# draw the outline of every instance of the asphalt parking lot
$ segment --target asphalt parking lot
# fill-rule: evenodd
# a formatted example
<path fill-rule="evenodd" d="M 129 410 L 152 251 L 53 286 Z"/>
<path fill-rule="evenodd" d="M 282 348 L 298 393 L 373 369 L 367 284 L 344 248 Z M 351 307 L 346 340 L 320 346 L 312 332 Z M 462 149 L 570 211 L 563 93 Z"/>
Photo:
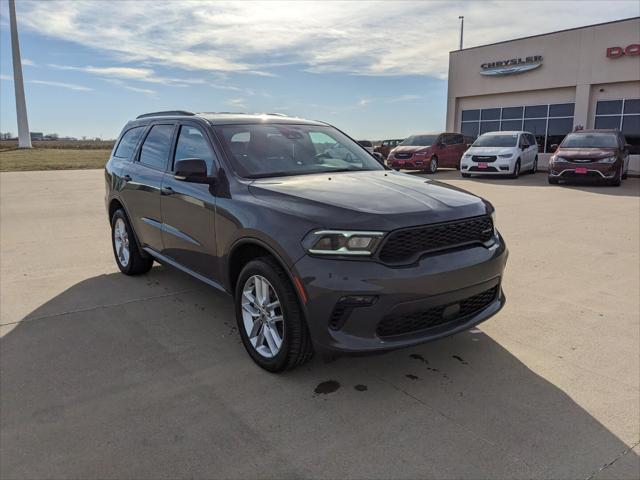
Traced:
<path fill-rule="evenodd" d="M 484 196 L 497 206 L 498 226 L 511 249 L 504 285 L 508 301 L 503 311 L 476 329 L 431 344 L 372 357 L 342 358 L 327 364 L 318 359 L 295 371 L 276 377 L 257 368 L 245 353 L 236 330 L 231 301 L 213 289 L 170 268 L 157 266 L 147 275 L 131 279 L 116 272 L 103 203 L 103 172 L 91 171 L 0 173 L 0 292 L 1 296 L 0 383 L 0 476 L 4 478 L 462 478 L 640 478 L 640 179 L 628 179 L 621 187 L 547 186 L 545 174 L 526 175 L 517 180 L 461 179 L 456 171 L 440 172 L 434 177 Z"/>

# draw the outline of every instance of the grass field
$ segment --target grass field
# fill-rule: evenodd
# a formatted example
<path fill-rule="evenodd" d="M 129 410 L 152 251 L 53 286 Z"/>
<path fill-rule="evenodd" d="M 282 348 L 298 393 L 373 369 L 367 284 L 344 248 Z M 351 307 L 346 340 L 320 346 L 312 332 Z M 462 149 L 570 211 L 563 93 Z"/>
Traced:
<path fill-rule="evenodd" d="M 46 170 L 85 169 L 90 169 L 103 168 L 109 157 L 111 149 L 74 149 L 52 148 L 34 148 L 32 149 L 22 149 L 0 150 L 0 171 L 23 171 Z"/>
<path fill-rule="evenodd" d="M 53 141 L 33 141 L 32 144 L 34 148 L 54 149 L 75 149 L 109 149 L 113 148 L 114 140 L 100 140 L 102 141 L 88 140 L 69 141 L 65 140 L 57 140 Z M 17 148 L 18 144 L 17 140 L 0 140 L 0 151 L 12 150 Z"/>

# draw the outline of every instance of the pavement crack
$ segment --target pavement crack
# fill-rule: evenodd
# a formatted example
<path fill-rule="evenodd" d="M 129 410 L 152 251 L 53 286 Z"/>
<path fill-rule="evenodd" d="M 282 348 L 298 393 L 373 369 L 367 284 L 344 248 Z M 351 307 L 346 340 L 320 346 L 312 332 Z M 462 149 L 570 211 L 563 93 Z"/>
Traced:
<path fill-rule="evenodd" d="M 133 303 L 169 297 L 179 295 L 196 291 L 196 289 L 190 289 L 158 295 L 132 299 L 125 301 L 113 303 L 97 305 L 93 306 L 69 310 L 62 312 L 34 317 L 26 317 L 18 321 L 1 324 L 1 326 L 15 325 L 21 323 L 58 317 L 70 314 L 86 312 L 99 309 L 125 305 Z"/>
<path fill-rule="evenodd" d="M 610 462 L 606 463 L 597 470 L 593 472 L 584 479 L 586 480 L 590 480 L 592 479 L 601 472 L 612 466 L 614 464 L 619 460 L 632 451 L 632 450 L 640 445 L 640 441 L 634 444 L 626 449 L 612 460 Z"/>

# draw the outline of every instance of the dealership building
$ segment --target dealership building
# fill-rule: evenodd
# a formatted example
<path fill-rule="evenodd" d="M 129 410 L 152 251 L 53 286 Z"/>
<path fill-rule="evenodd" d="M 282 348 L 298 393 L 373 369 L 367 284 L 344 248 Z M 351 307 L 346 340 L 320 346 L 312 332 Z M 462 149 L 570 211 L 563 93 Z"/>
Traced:
<path fill-rule="evenodd" d="M 566 30 L 450 52 L 449 63 L 447 114 L 447 130 L 461 132 L 472 139 L 483 133 L 501 130 L 524 130 L 535 134 L 540 148 L 539 167 L 546 167 L 552 145 L 560 143 L 566 134 L 577 129 L 616 128 L 622 131 L 631 147 L 630 173 L 640 174 L 640 17 Z"/>

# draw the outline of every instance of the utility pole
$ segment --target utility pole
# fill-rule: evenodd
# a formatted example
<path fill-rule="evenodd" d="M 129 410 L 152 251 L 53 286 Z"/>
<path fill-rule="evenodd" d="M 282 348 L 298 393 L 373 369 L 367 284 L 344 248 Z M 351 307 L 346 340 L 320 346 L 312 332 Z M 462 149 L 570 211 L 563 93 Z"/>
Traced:
<path fill-rule="evenodd" d="M 463 39 L 464 21 L 464 16 L 461 16 L 457 17 L 461 20 L 460 27 L 460 44 L 459 49 L 462 50 L 463 48 Z"/>
<path fill-rule="evenodd" d="M 19 142 L 19 148 L 32 148 L 27 115 L 24 87 L 18 35 L 16 17 L 15 0 L 9 0 L 10 20 L 11 38 L 14 81 L 16 110 Z"/>

